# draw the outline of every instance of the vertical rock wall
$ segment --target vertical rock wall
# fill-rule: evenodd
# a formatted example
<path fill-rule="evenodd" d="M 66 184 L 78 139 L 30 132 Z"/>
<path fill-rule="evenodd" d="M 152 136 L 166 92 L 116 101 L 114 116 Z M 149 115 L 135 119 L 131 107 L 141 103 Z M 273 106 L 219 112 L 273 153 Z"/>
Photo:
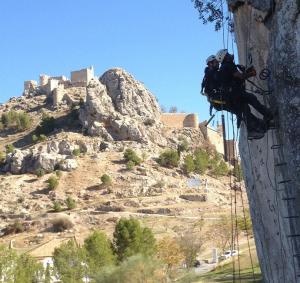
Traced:
<path fill-rule="evenodd" d="M 242 127 L 239 147 L 242 160 L 250 205 L 258 254 L 265 282 L 300 282 L 300 131 L 300 18 L 297 0 L 227 0 L 234 13 L 235 31 L 239 55 L 240 64 L 247 64 L 248 54 L 252 55 L 254 68 L 259 72 L 266 67 L 271 71 L 270 79 L 263 81 L 255 78 L 255 82 L 265 89 L 272 88 L 272 93 L 267 96 L 258 95 L 261 101 L 272 108 L 278 110 L 276 117 L 278 124 L 278 129 L 269 131 L 263 139 L 254 141 L 247 141 L 247 135 L 244 127 Z M 272 149 L 272 145 L 281 145 L 279 146 Z M 253 86 L 247 85 L 248 90 Z"/>

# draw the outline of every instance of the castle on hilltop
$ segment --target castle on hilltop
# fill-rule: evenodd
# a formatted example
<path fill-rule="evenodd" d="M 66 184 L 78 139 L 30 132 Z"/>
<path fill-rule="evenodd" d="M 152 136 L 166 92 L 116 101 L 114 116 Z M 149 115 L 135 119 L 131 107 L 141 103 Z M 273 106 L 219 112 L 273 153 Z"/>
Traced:
<path fill-rule="evenodd" d="M 39 78 L 39 84 L 34 80 L 29 80 L 24 82 L 24 90 L 23 95 L 29 95 L 37 91 L 45 94 L 52 97 L 53 105 L 57 106 L 64 101 L 68 104 L 73 104 L 81 99 L 86 97 L 86 87 L 93 78 L 95 78 L 93 65 L 91 67 L 71 72 L 71 80 L 64 76 L 56 76 L 52 77 L 44 74 L 41 74 Z"/>

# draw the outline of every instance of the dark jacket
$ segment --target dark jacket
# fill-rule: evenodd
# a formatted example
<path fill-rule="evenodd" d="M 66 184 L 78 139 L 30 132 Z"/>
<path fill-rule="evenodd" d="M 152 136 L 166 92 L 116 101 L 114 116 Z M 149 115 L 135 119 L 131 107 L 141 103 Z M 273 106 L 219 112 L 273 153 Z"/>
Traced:
<path fill-rule="evenodd" d="M 239 91 L 244 90 L 245 85 L 243 81 L 233 76 L 234 73 L 238 72 L 238 69 L 236 64 L 232 61 L 228 62 L 225 62 L 221 64 L 220 71 L 219 70 L 220 82 L 221 88 L 225 91 L 227 91 L 231 89 L 233 91 Z"/>
<path fill-rule="evenodd" d="M 218 69 L 212 69 L 208 67 L 206 67 L 204 72 L 205 74 L 202 83 L 202 90 L 205 89 L 205 93 L 209 95 L 215 90 L 219 89 L 220 85 L 219 73 Z"/>

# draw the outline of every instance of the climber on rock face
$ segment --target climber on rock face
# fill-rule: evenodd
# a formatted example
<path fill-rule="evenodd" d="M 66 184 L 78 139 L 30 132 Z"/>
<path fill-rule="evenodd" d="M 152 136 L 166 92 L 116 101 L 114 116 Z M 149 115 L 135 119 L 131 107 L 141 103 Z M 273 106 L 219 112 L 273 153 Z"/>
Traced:
<path fill-rule="evenodd" d="M 245 80 L 256 75 L 256 70 L 252 67 L 246 69 L 242 66 L 234 64 L 234 56 L 228 53 L 227 49 L 222 49 L 216 54 L 216 58 L 221 65 L 219 70 L 220 90 L 225 105 L 223 109 L 236 114 L 238 122 L 238 128 L 242 119 L 246 125 L 248 133 L 248 139 L 258 139 L 262 138 L 270 125 L 273 118 L 272 112 L 258 101 L 255 95 L 245 92 Z M 251 110 L 249 104 L 256 110 L 263 115 L 263 120 L 258 118 L 250 112 Z"/>

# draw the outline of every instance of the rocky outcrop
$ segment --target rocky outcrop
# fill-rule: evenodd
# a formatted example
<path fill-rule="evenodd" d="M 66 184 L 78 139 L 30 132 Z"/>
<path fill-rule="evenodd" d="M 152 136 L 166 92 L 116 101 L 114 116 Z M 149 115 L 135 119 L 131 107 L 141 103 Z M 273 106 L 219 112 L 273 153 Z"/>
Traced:
<path fill-rule="evenodd" d="M 248 142 L 245 128 L 241 129 L 240 149 L 251 211 L 257 250 L 264 279 L 264 282 L 299 282 L 300 250 L 300 194 L 299 190 L 300 184 L 300 114 L 299 110 L 300 78 L 300 25 L 299 8 L 296 0 L 261 0 L 257 1 L 249 0 L 250 5 L 244 4 L 248 1 L 235 1 L 228 0 L 234 13 L 235 30 L 239 54 L 239 63 L 246 64 L 250 53 L 252 56 L 253 64 L 259 73 L 266 66 L 271 72 L 269 79 L 264 81 L 257 80 L 261 87 L 273 90 L 268 97 L 259 96 L 262 102 L 267 103 L 273 110 L 277 109 L 276 120 L 278 124 L 278 129 L 268 132 L 264 139 Z"/>
<path fill-rule="evenodd" d="M 4 169 L 5 172 L 10 172 L 14 174 L 31 173 L 35 173 L 37 169 L 42 169 L 46 172 L 51 172 L 57 169 L 65 171 L 70 171 L 76 169 L 78 165 L 76 160 L 72 154 L 73 150 L 80 147 L 77 145 L 64 140 L 62 141 L 54 141 L 42 145 L 38 145 L 30 149 L 26 150 L 22 150 L 16 149 L 11 153 L 7 155 L 5 164 Z"/>
<path fill-rule="evenodd" d="M 142 142 L 152 142 L 164 144 L 165 142 L 161 135 L 162 125 L 160 121 L 160 108 L 154 96 L 139 82 L 135 80 L 132 76 L 122 69 L 111 69 L 102 75 L 100 81 L 92 80 L 87 88 L 87 96 L 85 106 L 80 112 L 80 119 L 83 125 L 87 130 L 90 135 L 102 137 L 105 141 L 122 140 L 128 140 Z"/>

